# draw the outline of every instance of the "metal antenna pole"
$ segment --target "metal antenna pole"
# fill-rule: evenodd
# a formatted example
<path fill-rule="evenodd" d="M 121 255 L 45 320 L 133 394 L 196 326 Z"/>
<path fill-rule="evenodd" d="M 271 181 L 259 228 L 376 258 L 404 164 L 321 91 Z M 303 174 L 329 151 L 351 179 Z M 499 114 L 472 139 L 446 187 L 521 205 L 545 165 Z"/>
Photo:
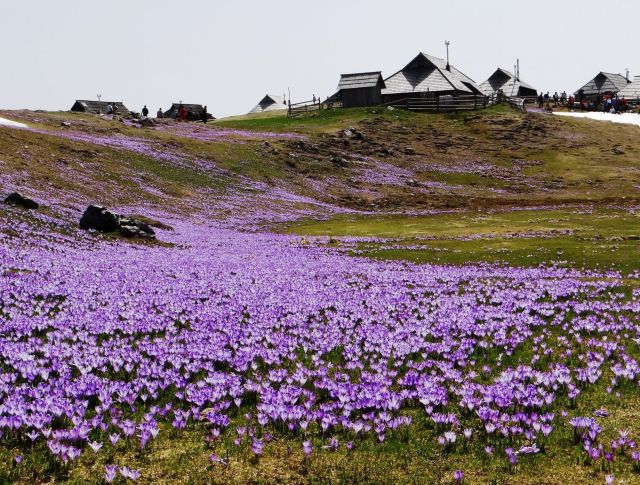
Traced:
<path fill-rule="evenodd" d="M 446 40 L 445 42 L 447 55 L 447 62 L 446 69 L 449 70 L 450 70 L 449 53 L 449 51 L 450 41 Z"/>

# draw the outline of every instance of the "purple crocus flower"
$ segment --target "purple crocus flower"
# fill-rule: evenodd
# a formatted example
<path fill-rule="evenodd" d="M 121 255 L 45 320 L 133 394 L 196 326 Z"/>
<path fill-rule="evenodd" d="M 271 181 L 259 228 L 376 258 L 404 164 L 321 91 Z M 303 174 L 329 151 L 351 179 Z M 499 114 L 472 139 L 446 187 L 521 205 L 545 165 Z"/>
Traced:
<path fill-rule="evenodd" d="M 261 455 L 263 452 L 263 443 L 261 440 L 255 439 L 252 441 L 251 448 L 252 452 L 256 455 Z"/>
<path fill-rule="evenodd" d="M 302 444 L 303 450 L 306 458 L 308 459 L 312 451 L 313 447 L 310 441 L 304 441 Z"/>
<path fill-rule="evenodd" d="M 96 453 L 102 448 L 103 444 L 98 442 L 93 442 L 91 440 L 88 444 L 95 454 Z"/>
<path fill-rule="evenodd" d="M 139 478 L 141 474 L 140 470 L 134 470 L 127 467 L 120 467 L 120 472 L 122 476 L 129 479 L 133 481 L 137 481 Z"/>
<path fill-rule="evenodd" d="M 213 463 L 218 463 L 224 465 L 226 465 L 226 460 L 225 460 L 220 457 L 215 453 L 213 453 L 209 455 L 209 460 Z"/>
<path fill-rule="evenodd" d="M 107 483 L 111 483 L 115 480 L 118 469 L 118 465 L 105 465 L 105 470 L 104 477 L 107 482 Z"/>

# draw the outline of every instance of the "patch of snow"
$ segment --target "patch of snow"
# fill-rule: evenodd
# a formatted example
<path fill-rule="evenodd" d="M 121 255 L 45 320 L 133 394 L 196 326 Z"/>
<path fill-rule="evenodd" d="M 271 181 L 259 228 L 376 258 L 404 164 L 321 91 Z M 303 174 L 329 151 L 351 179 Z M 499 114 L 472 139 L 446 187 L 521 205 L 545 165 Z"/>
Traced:
<path fill-rule="evenodd" d="M 628 124 L 640 126 L 640 115 L 633 113 L 615 114 L 600 112 L 554 112 L 555 115 L 579 118 L 585 118 L 600 121 L 607 121 L 615 123 Z"/>
<path fill-rule="evenodd" d="M 27 128 L 27 125 L 19 122 L 17 122 L 0 117 L 0 126 L 5 126 L 17 128 Z"/>

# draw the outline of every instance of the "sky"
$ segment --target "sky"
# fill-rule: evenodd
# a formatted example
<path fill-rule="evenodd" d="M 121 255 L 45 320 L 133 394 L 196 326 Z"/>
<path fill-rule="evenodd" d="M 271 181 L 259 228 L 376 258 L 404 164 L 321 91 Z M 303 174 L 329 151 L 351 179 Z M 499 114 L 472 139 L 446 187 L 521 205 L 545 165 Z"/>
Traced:
<path fill-rule="evenodd" d="M 499 66 L 512 70 L 517 58 L 521 64 L 521 78 L 541 91 L 573 92 L 601 71 L 640 75 L 640 30 L 634 23 L 640 16 L 639 0 L 540 0 L 536 2 L 518 2 L 514 0 L 321 0 L 0 0 L 0 109 L 68 110 L 76 99 L 122 100 L 132 110 L 139 111 L 145 103 L 152 113 L 175 102 L 207 104 L 210 113 L 218 117 L 247 113 L 266 93 L 282 95 L 290 91 L 293 102 L 310 100 L 313 95 L 325 97 L 334 93 L 341 73 L 382 70 L 385 77 L 397 72 L 420 52 L 445 58 L 445 40 L 451 41 L 450 63 L 480 84 Z"/>

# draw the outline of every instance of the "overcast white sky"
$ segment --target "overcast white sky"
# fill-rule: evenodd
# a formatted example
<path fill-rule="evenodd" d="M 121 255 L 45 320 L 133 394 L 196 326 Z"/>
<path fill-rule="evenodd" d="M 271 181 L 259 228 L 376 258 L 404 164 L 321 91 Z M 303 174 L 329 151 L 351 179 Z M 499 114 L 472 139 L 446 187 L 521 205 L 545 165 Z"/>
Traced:
<path fill-rule="evenodd" d="M 540 0 L 536 2 L 519 2 L 512 0 L 321 0 L 188 0 L 0 0 L 0 108 L 69 109 L 75 99 L 94 99 L 99 92 L 104 100 L 123 100 L 130 109 L 138 110 L 146 103 L 154 114 L 158 107 L 167 108 L 172 101 L 207 104 L 211 113 L 218 117 L 248 112 L 265 93 L 282 94 L 289 88 L 294 102 L 310 99 L 313 94 L 325 97 L 334 92 L 341 73 L 381 69 L 385 77 L 399 70 L 421 51 L 441 57 L 445 55 L 444 40 L 451 40 L 451 63 L 481 84 L 497 66 L 512 68 L 517 57 L 521 59 L 521 78 L 543 91 L 574 91 L 600 71 L 640 73 L 640 0 Z"/>

